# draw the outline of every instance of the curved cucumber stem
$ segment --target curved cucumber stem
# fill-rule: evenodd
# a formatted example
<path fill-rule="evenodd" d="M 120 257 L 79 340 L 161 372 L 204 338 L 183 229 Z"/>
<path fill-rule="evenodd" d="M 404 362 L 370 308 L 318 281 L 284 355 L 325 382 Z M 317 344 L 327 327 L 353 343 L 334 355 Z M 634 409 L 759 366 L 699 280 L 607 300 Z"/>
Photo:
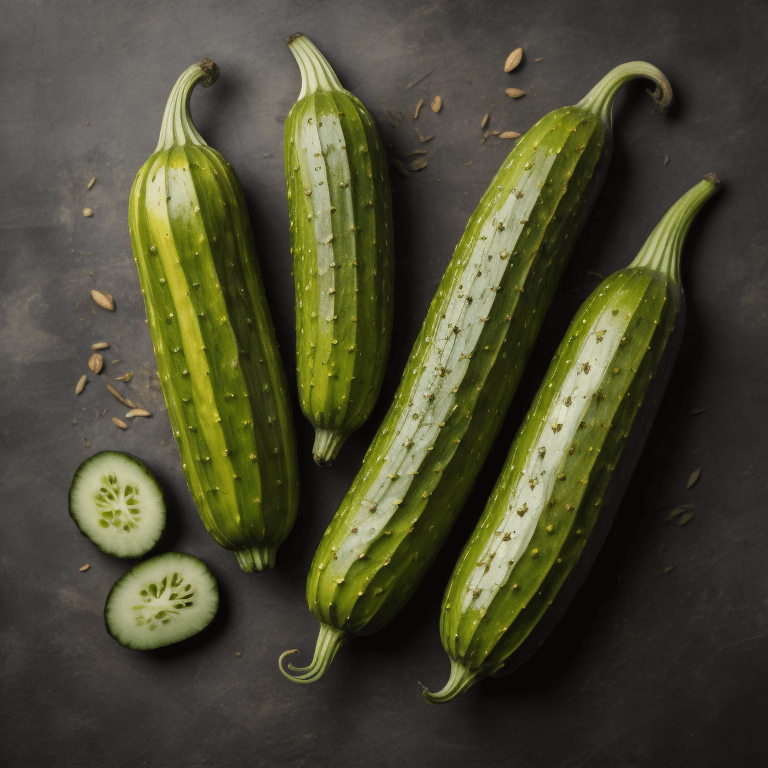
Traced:
<path fill-rule="evenodd" d="M 657 112 L 663 111 L 671 104 L 673 96 L 670 84 L 667 79 L 659 69 L 650 64 L 640 61 L 626 63 L 615 68 L 599 81 L 585 97 L 574 106 L 596 114 L 609 127 L 612 106 L 619 91 L 626 83 L 632 80 L 642 78 L 649 79 L 655 83 L 656 89 L 652 92 L 648 91 L 657 103 Z"/>
<path fill-rule="evenodd" d="M 431 693 L 426 689 L 423 690 L 422 695 L 427 702 L 433 704 L 447 703 L 457 697 L 477 681 L 481 676 L 477 671 L 473 671 L 468 669 L 453 659 L 450 659 L 451 665 L 451 670 L 449 679 L 445 686 L 439 691 L 435 693 Z"/>
<path fill-rule="evenodd" d="M 647 267 L 662 272 L 677 284 L 680 285 L 680 263 L 683 244 L 694 219 L 705 203 L 718 189 L 720 182 L 714 174 L 707 174 L 704 179 L 686 193 L 670 208 L 657 225 L 631 264 L 629 268 Z"/>
<path fill-rule="evenodd" d="M 202 80 L 204 87 L 208 87 L 215 82 L 219 74 L 219 68 L 215 63 L 207 59 L 203 59 L 198 63 L 189 67 L 178 79 L 168 99 L 162 121 L 159 141 L 155 152 L 169 149 L 174 146 L 182 145 L 188 142 L 196 145 L 208 146 L 192 123 L 189 105 L 192 91 L 197 83 Z"/>
<path fill-rule="evenodd" d="M 316 428 L 316 432 L 315 441 L 313 447 L 313 457 L 316 463 L 321 467 L 330 466 L 335 460 L 341 448 L 347 437 L 347 434 L 321 428 Z"/>
<path fill-rule="evenodd" d="M 348 635 L 343 631 L 321 623 L 320 630 L 313 658 L 309 666 L 302 668 L 298 668 L 288 664 L 287 669 L 300 674 L 293 675 L 283 667 L 283 659 L 290 654 L 297 653 L 297 649 L 286 651 L 279 658 L 279 667 L 284 676 L 297 683 L 306 684 L 318 681 L 329 667 L 341 645 L 346 641 Z"/>
<path fill-rule="evenodd" d="M 234 552 L 240 566 L 245 572 L 251 572 L 255 571 L 259 572 L 273 568 L 275 563 L 277 547 L 268 547 L 264 546 L 238 550 Z"/>
<path fill-rule="evenodd" d="M 341 85 L 335 73 L 328 62 L 312 42 L 301 33 L 297 33 L 288 39 L 288 45 L 299 66 L 302 78 L 302 87 L 298 98 L 300 99 L 319 90 L 331 91 L 336 90 L 345 90 Z"/>

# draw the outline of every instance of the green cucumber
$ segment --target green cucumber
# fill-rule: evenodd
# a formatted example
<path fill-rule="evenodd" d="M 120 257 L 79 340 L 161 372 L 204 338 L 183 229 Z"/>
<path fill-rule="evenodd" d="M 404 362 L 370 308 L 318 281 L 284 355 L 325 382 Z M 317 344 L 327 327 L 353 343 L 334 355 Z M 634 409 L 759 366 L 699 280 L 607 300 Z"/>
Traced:
<path fill-rule="evenodd" d="M 76 470 L 69 492 L 69 513 L 81 532 L 104 553 L 123 558 L 134 558 L 146 555 L 158 542 L 166 525 L 166 509 L 163 492 L 151 471 L 137 458 L 127 453 L 116 451 L 103 451 L 88 458 Z"/>
<path fill-rule="evenodd" d="M 296 306 L 296 345 L 298 390 L 301 409 L 317 432 L 312 455 L 320 466 L 330 466 L 347 437 L 368 419 L 381 389 L 391 340 L 393 305 L 393 241 L 390 186 L 386 153 L 373 117 L 359 100 L 343 88 L 327 61 L 312 43 L 300 33 L 287 40 L 302 72 L 302 89 L 286 120 L 284 148 Z"/>
<path fill-rule="evenodd" d="M 440 692 L 423 694 L 430 703 L 449 702 L 480 678 L 509 670 L 510 660 L 522 660 L 542 642 L 581 584 L 608 531 L 648 433 L 677 352 L 683 328 L 684 308 L 680 271 L 682 244 L 695 216 L 719 185 L 711 174 L 676 202 L 662 219 L 630 266 L 605 278 L 578 311 L 556 353 L 514 442 L 488 503 L 454 570 L 445 594 L 440 625 L 442 642 L 451 660 L 450 680 Z"/>
<path fill-rule="evenodd" d="M 492 445 L 518 383 L 561 274 L 601 180 L 609 146 L 611 105 L 622 84 L 635 77 L 648 77 L 658 85 L 657 99 L 663 107 L 672 99 L 668 82 L 656 68 L 639 61 L 613 69 L 579 104 L 547 114 L 522 137 L 490 185 L 473 214 L 436 293 L 412 351 L 394 401 L 365 456 L 361 470 L 322 539 L 311 566 L 307 584 L 308 604 L 322 625 L 312 663 L 289 678 L 306 683 L 321 678 L 341 644 L 351 635 L 374 631 L 390 620 L 412 595 L 447 536 Z"/>
<path fill-rule="evenodd" d="M 110 635 L 124 647 L 135 650 L 155 649 L 182 641 L 198 633 L 208 626 L 216 614 L 219 602 L 218 584 L 208 566 L 198 558 L 184 553 L 165 553 L 143 561 L 132 568 L 116 581 L 107 597 L 104 613 L 105 625 Z"/>
<path fill-rule="evenodd" d="M 160 379 L 186 479 L 206 529 L 220 545 L 233 551 L 245 571 L 272 568 L 277 546 L 287 537 L 296 517 L 299 486 L 295 438 L 285 376 L 255 254 L 253 237 L 240 184 L 230 164 L 204 141 L 192 123 L 189 111 L 190 92 L 199 81 L 209 86 L 219 74 L 216 65 L 206 60 L 187 69 L 176 83 L 165 110 L 158 147 L 137 174 L 130 194 L 129 217 L 134 258 L 137 263 Z"/>

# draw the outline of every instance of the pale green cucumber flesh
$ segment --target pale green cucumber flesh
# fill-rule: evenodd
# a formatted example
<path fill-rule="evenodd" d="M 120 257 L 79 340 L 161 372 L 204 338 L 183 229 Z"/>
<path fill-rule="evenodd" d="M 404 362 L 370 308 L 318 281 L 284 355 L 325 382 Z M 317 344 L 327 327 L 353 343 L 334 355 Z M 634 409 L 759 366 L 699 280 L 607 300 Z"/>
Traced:
<path fill-rule="evenodd" d="M 165 553 L 143 561 L 135 566 L 118 579 L 109 592 L 105 606 L 104 615 L 107 631 L 121 645 L 132 650 L 149 650 L 180 642 L 198 633 L 210 624 L 218 609 L 219 595 L 217 582 L 207 565 L 197 557 L 181 553 Z"/>
<path fill-rule="evenodd" d="M 359 100 L 341 87 L 329 64 L 306 37 L 300 36 L 289 43 L 302 71 L 302 90 L 285 123 L 284 158 L 288 197 L 296 308 L 297 381 L 301 411 L 316 429 L 347 435 L 359 428 L 370 415 L 382 385 L 391 337 L 393 302 L 393 241 L 390 185 L 386 153 L 373 117 Z M 319 464 L 330 464 L 335 455 L 323 451 L 315 452 Z"/>
<path fill-rule="evenodd" d="M 152 472 L 137 458 L 127 453 L 115 451 L 103 451 L 85 460 L 76 470 L 69 492 L 69 513 L 81 532 L 104 553 L 123 558 L 133 558 L 145 555 L 158 543 L 166 524 L 166 510 L 163 493 Z"/>

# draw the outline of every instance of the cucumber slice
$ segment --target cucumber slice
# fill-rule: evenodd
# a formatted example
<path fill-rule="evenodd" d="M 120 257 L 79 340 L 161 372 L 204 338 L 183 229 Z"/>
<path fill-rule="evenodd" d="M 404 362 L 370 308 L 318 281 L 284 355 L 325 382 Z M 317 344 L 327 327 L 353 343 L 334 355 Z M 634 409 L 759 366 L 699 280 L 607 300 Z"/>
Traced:
<path fill-rule="evenodd" d="M 165 527 L 166 509 L 162 491 L 151 471 L 138 459 L 130 454 L 114 451 L 105 451 L 94 455 L 82 463 L 74 475 L 69 494 L 69 512 L 81 532 L 103 552 L 122 558 L 134 558 L 146 554 L 157 544 Z"/>
<path fill-rule="evenodd" d="M 217 581 L 206 564 L 196 556 L 180 553 L 165 553 L 146 560 L 136 565 L 119 578 L 108 594 L 104 614 L 107 631 L 122 646 L 136 650 L 149 650 L 180 642 L 200 632 L 211 622 L 218 609 L 219 594 Z"/>

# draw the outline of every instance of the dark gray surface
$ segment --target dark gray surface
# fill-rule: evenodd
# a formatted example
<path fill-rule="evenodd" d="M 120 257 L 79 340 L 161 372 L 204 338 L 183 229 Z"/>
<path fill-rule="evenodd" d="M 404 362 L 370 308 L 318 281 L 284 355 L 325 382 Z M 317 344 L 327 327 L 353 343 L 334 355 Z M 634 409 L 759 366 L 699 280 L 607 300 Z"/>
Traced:
<path fill-rule="evenodd" d="M 2 681 L 0 749 L 4 766 L 124 766 L 497 766 L 564 768 L 768 765 L 764 728 L 768 682 L 768 546 L 765 523 L 768 301 L 766 162 L 768 6 L 762 2 L 423 2 L 98 2 L 2 2 L 3 31 L 0 351 L 2 532 Z M 244 186 L 286 367 L 293 370 L 293 311 L 281 146 L 283 121 L 299 90 L 299 74 L 283 38 L 301 29 L 326 53 L 342 80 L 375 114 L 394 157 L 420 147 L 409 118 L 419 98 L 443 97 L 442 113 L 421 112 L 421 132 L 434 134 L 426 171 L 394 180 L 397 239 L 397 322 L 391 363 L 379 407 L 330 470 L 311 463 L 311 430 L 297 412 L 303 479 L 300 517 L 272 572 L 248 576 L 205 532 L 186 489 L 162 400 L 127 230 L 127 197 L 134 174 L 155 146 L 165 99 L 180 71 L 205 54 L 221 65 L 221 80 L 193 97 L 193 113 L 201 133 L 232 162 Z M 320 684 L 303 687 L 285 681 L 276 669 L 279 652 L 297 646 L 308 660 L 318 625 L 305 606 L 304 579 L 315 545 L 347 488 L 394 388 L 435 287 L 474 206 L 511 144 L 480 140 L 482 115 L 491 110 L 493 128 L 523 131 L 547 111 L 578 100 L 610 67 L 638 57 L 658 65 L 672 81 L 678 103 L 667 116 L 654 115 L 641 85 L 629 87 L 615 109 L 617 143 L 612 168 L 494 453 L 444 551 L 411 605 L 382 632 L 347 645 Z M 668 206 L 708 171 L 720 175 L 724 188 L 694 226 L 684 260 L 690 320 L 681 356 L 648 446 L 610 536 L 584 588 L 550 640 L 513 676 L 480 683 L 449 707 L 431 708 L 421 700 L 419 682 L 439 688 L 449 672 L 437 629 L 440 599 L 453 562 L 485 500 L 519 420 L 569 316 L 602 274 L 627 264 Z M 103 448 L 134 451 L 156 471 L 171 499 L 167 547 L 202 556 L 220 580 L 223 604 L 215 626 L 184 646 L 146 654 L 123 650 L 105 632 L 101 617 L 106 592 L 129 564 L 101 555 L 79 533 L 66 512 L 68 482 L 81 460 Z M 104 390 L 104 380 L 134 370 L 131 395 L 156 414 L 121 433 L 109 419 L 125 412 Z M 94 341 L 109 340 L 107 371 L 77 398 L 72 394 Z M 696 516 L 685 528 L 663 522 L 669 506 L 693 502 Z M 118 310 L 105 313 L 88 296 L 92 286 L 114 293 Z M 502 73 L 505 57 L 518 44 L 526 49 L 525 63 L 513 74 Z M 386 107 L 409 115 L 396 129 L 386 118 Z M 529 92 L 515 102 L 502 93 L 511 84 Z M 700 483 L 686 492 L 686 479 L 701 466 Z"/>

